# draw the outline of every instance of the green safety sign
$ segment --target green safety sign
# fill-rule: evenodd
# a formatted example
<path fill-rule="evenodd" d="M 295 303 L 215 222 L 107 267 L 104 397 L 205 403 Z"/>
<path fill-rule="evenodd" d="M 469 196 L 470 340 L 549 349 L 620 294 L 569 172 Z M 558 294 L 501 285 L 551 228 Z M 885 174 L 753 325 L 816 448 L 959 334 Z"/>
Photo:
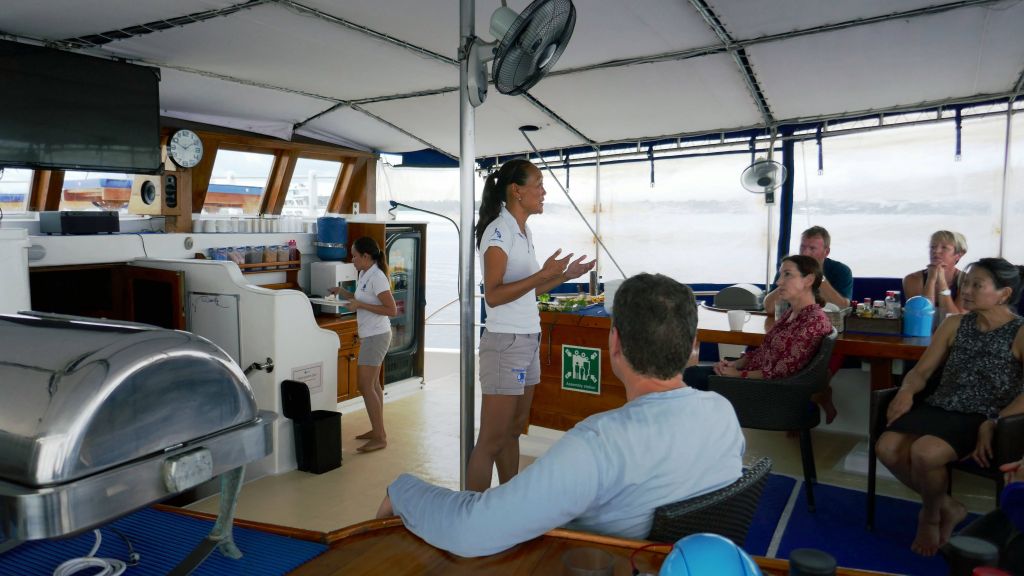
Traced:
<path fill-rule="evenodd" d="M 601 349 L 570 345 L 562 345 L 562 389 L 582 392 L 600 395 L 601 369 Z"/>

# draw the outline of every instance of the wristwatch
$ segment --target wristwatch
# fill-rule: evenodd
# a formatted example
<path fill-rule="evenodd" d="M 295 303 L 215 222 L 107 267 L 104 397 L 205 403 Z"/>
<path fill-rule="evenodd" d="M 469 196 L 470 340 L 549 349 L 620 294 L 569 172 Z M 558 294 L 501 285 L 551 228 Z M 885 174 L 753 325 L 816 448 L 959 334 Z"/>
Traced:
<path fill-rule="evenodd" d="M 951 289 L 947 288 L 947 289 L 942 290 L 937 293 L 941 296 L 951 296 Z"/>

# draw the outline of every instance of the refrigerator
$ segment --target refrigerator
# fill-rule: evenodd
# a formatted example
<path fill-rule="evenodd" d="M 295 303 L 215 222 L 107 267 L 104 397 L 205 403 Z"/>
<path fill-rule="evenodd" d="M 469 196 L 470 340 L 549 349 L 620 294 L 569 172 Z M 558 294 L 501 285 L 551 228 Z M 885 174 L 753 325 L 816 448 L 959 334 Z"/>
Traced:
<path fill-rule="evenodd" d="M 391 319 L 392 329 L 392 341 L 384 362 L 384 384 L 390 383 L 423 375 L 423 349 L 425 298 L 424 293 L 425 271 L 425 227 L 389 224 L 386 228 L 385 250 L 392 291 L 397 307 L 398 315 Z"/>

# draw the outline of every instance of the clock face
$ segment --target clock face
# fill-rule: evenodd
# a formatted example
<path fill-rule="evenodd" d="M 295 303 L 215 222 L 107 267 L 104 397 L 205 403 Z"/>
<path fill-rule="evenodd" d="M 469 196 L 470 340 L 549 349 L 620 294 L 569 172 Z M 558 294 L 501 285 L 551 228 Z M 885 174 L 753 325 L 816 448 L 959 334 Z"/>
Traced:
<path fill-rule="evenodd" d="M 186 129 L 182 129 L 174 133 L 168 144 L 168 154 L 171 160 L 176 164 L 185 168 L 190 168 L 196 166 L 202 158 L 203 154 L 203 145 L 201 140 L 195 132 Z"/>

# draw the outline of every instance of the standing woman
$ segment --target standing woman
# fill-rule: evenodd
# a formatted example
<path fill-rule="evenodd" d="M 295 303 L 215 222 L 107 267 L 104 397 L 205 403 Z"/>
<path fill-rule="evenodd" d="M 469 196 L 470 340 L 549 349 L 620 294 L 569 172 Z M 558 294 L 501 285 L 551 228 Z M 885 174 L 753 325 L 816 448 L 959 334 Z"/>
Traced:
<path fill-rule="evenodd" d="M 392 335 L 389 317 L 397 316 L 397 307 L 390 289 L 387 266 L 382 251 L 374 239 L 365 236 L 359 238 L 353 243 L 351 260 L 358 272 L 355 295 L 339 287 L 329 289 L 333 293 L 339 294 L 350 301 L 348 308 L 356 311 L 360 348 L 358 360 L 358 386 L 368 414 L 372 430 L 357 436 L 368 441 L 358 448 L 358 452 L 369 452 L 384 449 L 387 445 L 383 419 L 383 391 L 379 378 L 380 368 L 391 342 Z"/>
<path fill-rule="evenodd" d="M 531 215 L 542 213 L 545 193 L 541 171 L 526 159 L 516 159 L 506 163 L 486 179 L 476 229 L 476 238 L 482 261 L 486 318 L 486 328 L 481 337 L 479 351 L 482 400 L 479 437 L 467 465 L 466 489 L 482 492 L 491 486 L 492 467 L 497 466 L 499 482 L 504 483 L 516 475 L 519 469 L 519 436 L 528 419 L 535 385 L 540 381 L 539 345 L 540 323 L 535 294 L 545 292 L 592 269 L 596 262 L 583 263 L 585 256 L 571 262 L 572 254 L 559 259 L 560 249 L 546 259 L 543 266 L 538 266 L 531 232 L 525 223 Z"/>
<path fill-rule="evenodd" d="M 939 319 L 945 318 L 945 314 L 960 314 L 966 312 L 959 290 L 963 272 L 956 266 L 967 250 L 967 241 L 961 233 L 940 229 L 931 236 L 929 248 L 929 264 L 925 269 L 914 272 L 906 276 L 903 281 L 903 290 L 905 299 L 920 295 L 928 299 L 940 312 Z"/>

